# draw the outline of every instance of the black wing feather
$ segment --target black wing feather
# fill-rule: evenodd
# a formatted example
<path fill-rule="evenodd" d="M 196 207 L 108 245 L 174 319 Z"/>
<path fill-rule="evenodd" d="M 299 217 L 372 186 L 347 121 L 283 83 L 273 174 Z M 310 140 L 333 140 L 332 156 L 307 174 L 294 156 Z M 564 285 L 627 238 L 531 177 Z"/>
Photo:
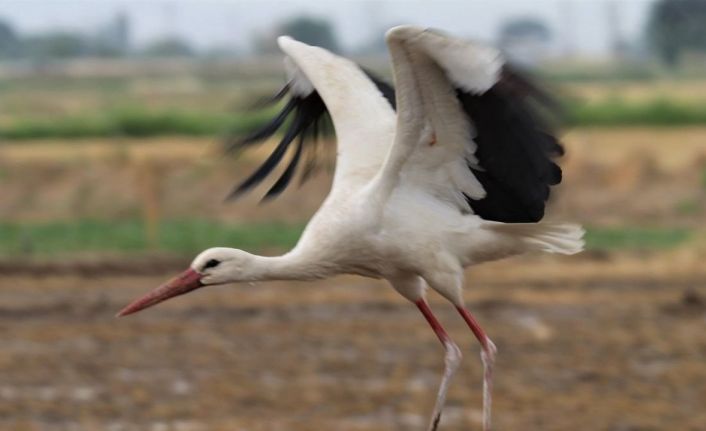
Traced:
<path fill-rule="evenodd" d="M 269 122 L 265 124 L 259 129 L 254 131 L 245 137 L 239 140 L 231 140 L 228 146 L 228 150 L 231 151 L 239 150 L 266 139 L 270 137 L 276 133 L 284 123 L 287 118 L 297 107 L 297 100 L 292 97 L 284 106 L 277 116 Z M 273 98 L 273 102 L 277 100 Z"/>
<path fill-rule="evenodd" d="M 275 149 L 260 167 L 230 193 L 228 198 L 233 199 L 240 196 L 263 181 L 276 167 L 281 161 L 290 145 L 298 135 L 302 135 L 317 117 L 325 113 L 325 109 L 318 93 L 315 92 L 304 98 L 298 99 L 294 96 L 290 101 L 294 101 L 294 118 L 288 127 L 282 139 Z M 241 145 L 249 145 L 254 142 L 249 137 L 256 136 L 263 138 L 269 137 L 277 131 L 278 127 L 271 126 L 278 123 L 281 124 L 280 119 L 283 116 L 281 112 L 273 121 L 243 140 Z M 289 102 L 282 111 L 285 112 L 290 104 Z"/>
<path fill-rule="evenodd" d="M 272 187 L 268 191 L 264 197 L 263 200 L 271 199 L 279 195 L 288 185 L 293 177 L 301 157 L 303 146 L 303 137 L 300 136 L 296 146 L 295 152 L 289 164 L 283 173 Z"/>
<path fill-rule="evenodd" d="M 483 94 L 479 95 L 457 90 L 457 95 L 461 104 L 474 126 L 477 134 L 474 139 L 477 146 L 476 155 L 481 169 L 470 167 L 486 191 L 486 197 L 479 200 L 466 198 L 474 213 L 485 219 L 509 223 L 536 222 L 543 218 L 546 202 L 550 194 L 550 186 L 561 183 L 562 171 L 552 158 L 563 154 L 564 150 L 552 132 L 549 123 L 542 114 L 556 112 L 559 106 L 556 102 L 535 84 L 515 71 L 505 67 L 499 82 Z"/>

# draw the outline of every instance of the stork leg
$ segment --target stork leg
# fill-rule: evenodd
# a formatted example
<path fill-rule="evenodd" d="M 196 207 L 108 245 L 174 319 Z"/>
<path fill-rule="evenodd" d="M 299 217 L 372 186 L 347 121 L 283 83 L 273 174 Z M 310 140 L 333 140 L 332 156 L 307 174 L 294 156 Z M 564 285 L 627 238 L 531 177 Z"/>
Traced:
<path fill-rule="evenodd" d="M 481 358 L 484 370 L 483 377 L 483 431 L 490 431 L 491 427 L 492 393 L 493 379 L 493 367 L 497 350 L 494 344 L 484 331 L 470 312 L 463 306 L 457 306 L 457 309 L 481 345 Z"/>
<path fill-rule="evenodd" d="M 442 410 L 445 403 L 448 386 L 454 373 L 460 364 L 462 356 L 461 352 L 457 345 L 453 342 L 438 320 L 432 312 L 425 299 L 421 297 L 415 303 L 433 330 L 444 347 L 445 351 L 445 366 L 443 375 L 438 392 L 430 424 L 428 428 L 429 431 L 436 431 L 440 422 Z"/>

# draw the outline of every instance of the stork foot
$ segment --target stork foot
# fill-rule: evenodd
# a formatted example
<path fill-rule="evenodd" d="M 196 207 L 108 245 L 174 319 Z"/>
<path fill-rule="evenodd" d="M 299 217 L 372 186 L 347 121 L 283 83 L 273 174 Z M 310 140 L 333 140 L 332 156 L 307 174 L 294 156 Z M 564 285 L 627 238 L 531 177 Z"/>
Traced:
<path fill-rule="evenodd" d="M 430 423 L 427 431 L 437 431 L 441 419 L 441 415 L 445 402 L 449 384 L 453 376 L 460 364 L 462 358 L 462 354 L 459 348 L 450 338 L 447 333 L 433 314 L 426 301 L 422 298 L 416 301 L 417 306 L 424 316 L 436 334 L 443 346 L 445 351 L 444 363 L 445 363 L 443 376 L 438 390 L 435 404 Z"/>
<path fill-rule="evenodd" d="M 481 358 L 483 365 L 483 431 L 490 431 L 491 429 L 492 392 L 493 382 L 493 368 L 497 351 L 496 347 L 490 338 L 486 337 L 486 341 L 485 345 L 481 351 Z"/>
<path fill-rule="evenodd" d="M 497 352 L 497 348 L 470 312 L 463 306 L 457 306 L 457 309 L 481 345 L 481 358 L 483 365 L 483 431 L 490 431 L 491 427 L 492 395 L 493 377 L 493 367 Z"/>
<path fill-rule="evenodd" d="M 446 396 L 448 390 L 448 386 L 452 377 L 460 365 L 462 357 L 462 353 L 456 344 L 449 340 L 444 344 L 445 350 L 445 368 L 441 383 L 437 394 L 437 398 L 431 418 L 430 424 L 428 428 L 429 431 L 437 431 L 441 418 L 442 410 L 445 404 Z"/>

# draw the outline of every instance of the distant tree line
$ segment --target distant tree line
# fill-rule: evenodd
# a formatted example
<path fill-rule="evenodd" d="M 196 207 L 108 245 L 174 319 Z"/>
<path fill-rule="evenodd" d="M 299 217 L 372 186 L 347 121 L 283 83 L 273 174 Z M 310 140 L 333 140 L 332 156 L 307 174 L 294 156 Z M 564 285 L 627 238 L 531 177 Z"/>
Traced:
<path fill-rule="evenodd" d="M 0 59 L 31 59 L 35 60 L 76 58 L 81 57 L 121 57 L 128 56 L 171 57 L 201 54 L 185 40 L 175 36 L 163 37 L 137 49 L 130 42 L 130 21 L 126 14 L 118 14 L 96 31 L 90 34 L 64 30 L 50 31 L 34 34 L 21 34 L 6 20 L 0 19 Z M 324 47 L 333 51 L 339 51 L 339 46 L 333 26 L 328 20 L 303 16 L 297 16 L 275 25 L 265 33 L 258 35 L 251 41 L 253 50 L 260 54 L 279 52 L 276 43 L 276 36 L 286 34 L 304 42 Z M 211 50 L 212 53 L 234 53 L 234 49 Z"/>
<path fill-rule="evenodd" d="M 305 16 L 299 16 L 284 21 L 276 25 L 263 34 L 256 35 L 253 41 L 254 50 L 258 53 L 272 53 L 279 52 L 276 42 L 276 38 L 281 35 L 287 35 L 306 43 L 322 47 L 334 52 L 339 52 L 340 47 L 336 37 L 334 28 L 330 22 L 324 19 Z"/>
<path fill-rule="evenodd" d="M 20 33 L 7 21 L 0 18 L 0 59 L 60 59 L 82 57 L 120 57 L 130 55 L 163 56 L 186 56 L 194 54 L 195 50 L 186 42 L 176 37 L 167 37 L 157 40 L 138 50 L 133 49 L 130 42 L 130 23 L 128 17 L 124 14 L 118 14 L 94 33 L 87 34 L 71 31 L 61 30 L 25 35 Z"/>
<path fill-rule="evenodd" d="M 85 57 L 158 56 L 187 56 L 201 54 L 185 40 L 173 35 L 164 37 L 139 48 L 134 47 L 130 39 L 131 28 L 129 18 L 126 14 L 117 14 L 100 28 L 90 34 L 68 31 L 51 31 L 35 34 L 21 34 L 7 21 L 0 18 L 0 59 L 43 59 Z M 686 52 L 706 53 L 706 0 L 655 0 L 641 40 L 635 46 L 649 47 L 651 52 L 667 65 L 676 67 Z M 295 16 L 273 25 L 268 29 L 254 36 L 250 42 L 253 51 L 257 54 L 277 53 L 276 36 L 286 34 L 307 43 L 323 47 L 340 53 L 340 45 L 331 22 L 326 19 L 307 16 Z M 535 62 L 541 57 L 540 52 L 552 41 L 552 32 L 542 20 L 529 17 L 516 17 L 505 22 L 499 29 L 498 44 L 509 53 L 514 51 Z M 384 40 L 380 37 L 357 49 L 358 53 L 378 54 L 385 51 Z M 236 51 L 228 48 L 211 53 L 231 53 Z"/>
<path fill-rule="evenodd" d="M 706 52 L 706 0 L 658 0 L 653 7 L 647 26 L 647 38 L 652 49 L 666 65 L 674 67 L 678 66 L 684 53 L 688 51 L 695 51 Z"/>

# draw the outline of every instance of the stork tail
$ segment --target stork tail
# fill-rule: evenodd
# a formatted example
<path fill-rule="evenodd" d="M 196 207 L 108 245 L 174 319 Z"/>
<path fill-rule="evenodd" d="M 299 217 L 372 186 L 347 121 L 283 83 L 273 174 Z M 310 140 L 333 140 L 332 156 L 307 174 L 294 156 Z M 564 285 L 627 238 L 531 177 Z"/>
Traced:
<path fill-rule="evenodd" d="M 524 223 L 502 224 L 495 224 L 490 228 L 497 232 L 518 239 L 525 245 L 526 251 L 539 251 L 569 255 L 575 254 L 580 252 L 584 249 L 585 243 L 583 238 L 585 231 L 582 226 L 575 224 L 544 222 L 542 223 Z"/>

